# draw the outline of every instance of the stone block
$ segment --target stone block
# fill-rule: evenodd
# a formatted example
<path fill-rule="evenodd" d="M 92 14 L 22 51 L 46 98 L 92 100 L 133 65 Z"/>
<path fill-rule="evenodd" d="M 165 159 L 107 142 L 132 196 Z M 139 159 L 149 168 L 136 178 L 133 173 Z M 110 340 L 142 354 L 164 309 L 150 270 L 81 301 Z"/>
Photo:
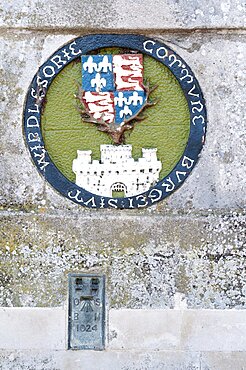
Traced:
<path fill-rule="evenodd" d="M 239 351 L 246 352 L 245 324 L 246 312 L 238 310 L 189 310 L 185 309 L 163 310 L 123 310 L 110 310 L 109 315 L 109 349 L 136 350 L 143 349 L 170 350 L 177 350 L 193 352 L 235 352 Z"/>
<path fill-rule="evenodd" d="M 200 355 L 196 353 L 189 353 L 178 351 L 104 351 L 102 352 L 88 351 L 5 351 L 0 353 L 1 370 L 14 370 L 18 369 L 27 370 L 33 369 L 38 370 L 107 370 L 111 369 L 118 370 L 171 370 L 200 370 Z"/>
<path fill-rule="evenodd" d="M 26 0 L 21 3 L 15 2 L 11 4 L 6 0 L 1 5 L 2 19 L 1 25 L 7 27 L 17 27 L 22 28 L 27 27 L 41 29 L 54 27 L 63 29 L 91 29 L 95 30 L 102 29 L 116 30 L 121 29 L 160 29 L 183 29 L 206 28 L 241 28 L 245 27 L 245 20 L 242 14 L 245 10 L 245 6 L 240 0 L 236 0 L 217 2 L 210 0 L 206 2 L 197 0 L 191 3 L 184 0 L 176 2 L 157 0 L 153 3 L 146 0 L 132 2 L 130 7 L 126 7 L 124 1 L 120 0 L 115 1 L 109 0 L 105 0 L 101 2 L 85 0 L 82 4 L 79 0 L 71 1 L 60 0 L 60 2 L 44 0 L 40 1 L 36 0 L 31 2 Z"/>
<path fill-rule="evenodd" d="M 170 310 L 131 310 L 124 309 L 120 310 L 110 310 L 109 315 L 109 349 L 140 350 L 138 349 L 161 350 L 170 350 L 180 348 L 181 334 L 181 327 L 183 323 L 183 316 L 182 311 Z"/>
<path fill-rule="evenodd" d="M 201 370 L 245 370 L 246 366 L 246 354 L 245 350 L 244 352 L 239 351 L 237 352 L 205 352 L 201 354 Z"/>
<path fill-rule="evenodd" d="M 241 351 L 246 352 L 246 339 L 245 335 L 246 325 L 246 314 L 245 310 L 185 310 L 183 313 L 182 328 L 182 334 L 181 347 L 183 350 L 196 351 L 212 351 L 227 353 L 225 352 Z"/>
<path fill-rule="evenodd" d="M 0 350 L 14 350 L 31 350 L 33 349 L 40 350 L 44 349 L 55 350 L 65 349 L 65 327 L 66 323 L 65 318 L 65 311 L 61 308 L 30 308 L 0 308 L 0 315 L 1 318 L 0 323 Z"/>

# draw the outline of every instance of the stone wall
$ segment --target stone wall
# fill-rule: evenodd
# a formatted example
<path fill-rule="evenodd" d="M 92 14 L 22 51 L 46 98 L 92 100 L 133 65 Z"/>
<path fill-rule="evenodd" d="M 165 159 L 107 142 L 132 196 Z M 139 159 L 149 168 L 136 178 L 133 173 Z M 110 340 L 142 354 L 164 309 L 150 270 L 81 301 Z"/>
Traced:
<path fill-rule="evenodd" d="M 3 1 L 0 9 L 1 79 L 1 146 L 0 150 L 1 170 L 1 214 L 0 304 L 0 321 L 11 319 L 9 326 L 0 325 L 1 340 L 0 369 L 206 369 L 244 369 L 246 361 L 245 311 L 246 293 L 245 230 L 245 90 L 245 6 L 240 0 L 212 1 L 130 1 L 126 3 L 121 0 L 87 1 Z M 59 47 L 75 37 L 86 34 L 103 32 L 145 34 L 164 42 L 188 62 L 201 85 L 208 109 L 208 129 L 206 142 L 198 164 L 183 186 L 166 200 L 145 210 L 91 210 L 75 205 L 55 192 L 39 175 L 30 158 L 22 133 L 22 114 L 26 91 L 38 67 Z M 92 351 L 66 352 L 66 324 L 67 276 L 68 272 L 91 272 L 106 273 L 108 332 L 106 351 L 100 353 Z M 39 335 L 40 328 L 37 322 L 43 322 L 43 332 Z M 118 325 L 123 319 L 127 327 Z M 60 319 L 64 324 L 64 328 L 58 325 Z M 168 323 L 159 327 L 158 322 Z M 50 315 L 55 315 L 51 324 Z"/>

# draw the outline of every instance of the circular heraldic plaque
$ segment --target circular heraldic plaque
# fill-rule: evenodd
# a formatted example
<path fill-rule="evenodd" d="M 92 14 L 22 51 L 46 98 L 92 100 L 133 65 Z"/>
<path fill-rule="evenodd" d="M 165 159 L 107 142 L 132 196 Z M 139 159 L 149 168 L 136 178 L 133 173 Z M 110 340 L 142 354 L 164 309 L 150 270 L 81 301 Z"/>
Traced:
<path fill-rule="evenodd" d="M 157 203 L 179 188 L 189 175 L 197 162 L 205 139 L 206 127 L 206 111 L 204 99 L 198 82 L 190 68 L 184 60 L 166 45 L 156 40 L 140 35 L 101 34 L 80 37 L 61 47 L 41 66 L 33 79 L 27 94 L 23 120 L 25 137 L 32 159 L 42 176 L 60 193 L 75 203 L 92 208 L 110 208 L 127 209 L 147 207 Z"/>

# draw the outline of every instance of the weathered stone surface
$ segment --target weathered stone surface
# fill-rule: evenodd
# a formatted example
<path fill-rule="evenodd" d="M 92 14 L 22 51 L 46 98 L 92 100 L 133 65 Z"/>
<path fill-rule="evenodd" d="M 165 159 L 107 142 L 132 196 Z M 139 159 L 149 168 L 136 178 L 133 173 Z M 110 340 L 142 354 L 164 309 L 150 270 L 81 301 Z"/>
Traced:
<path fill-rule="evenodd" d="M 238 208 L 245 206 L 245 177 L 244 172 L 245 164 L 243 160 L 245 143 L 243 133 L 246 127 L 246 122 L 243 107 L 245 103 L 245 95 L 242 88 L 245 83 L 245 49 L 244 45 L 245 39 L 244 35 L 226 36 L 222 34 L 215 37 L 204 38 L 201 34 L 195 40 L 190 37 L 181 40 L 169 39 L 170 43 L 185 59 L 191 66 L 201 85 L 206 101 L 208 113 L 208 127 L 206 144 L 199 163 L 192 174 L 182 188 L 181 192 L 168 200 L 174 208 L 181 204 L 193 208 Z M 165 37 L 161 37 L 163 41 L 168 39 Z"/>
<path fill-rule="evenodd" d="M 110 307 L 119 307 L 139 308 L 152 307 L 156 308 L 175 307 L 174 294 L 178 292 L 183 294 L 189 308 L 245 308 L 246 283 L 245 252 L 244 246 L 245 222 L 244 214 L 230 213 L 220 216 L 209 215 L 196 217 L 189 215 L 178 216 L 172 215 L 167 216 L 124 213 L 99 212 L 79 215 L 72 212 L 47 216 L 43 207 L 36 213 L 14 212 L 2 212 L 1 243 L 1 305 L 18 306 L 53 306 L 60 305 L 66 300 L 67 288 L 67 272 L 92 271 L 107 274 L 107 294 Z"/>
<path fill-rule="evenodd" d="M 72 370 L 107 370 L 111 369 L 118 370 L 168 370 L 172 369 L 177 370 L 200 370 L 200 355 L 197 353 L 187 353 L 180 351 L 176 352 L 164 351 L 144 351 L 106 351 L 102 352 L 88 351 L 58 351 L 54 352 L 48 351 L 44 352 L 36 351 L 8 351 L 0 352 L 1 370 L 16 370 L 17 368 L 21 370 Z"/>
<path fill-rule="evenodd" d="M 246 359 L 246 353 L 238 351 L 239 352 L 206 352 L 201 354 L 201 370 L 243 370 L 245 369 Z"/>
<path fill-rule="evenodd" d="M 115 370 L 205 370 L 244 370 L 245 366 L 246 356 L 245 352 L 206 352 L 200 353 L 196 352 L 172 351 L 109 351 L 103 352 L 85 351 L 81 352 L 75 351 L 31 351 L 0 351 L 1 370 L 14 370 L 18 369 L 23 370 L 85 370 L 89 369 L 104 370 L 114 369 Z"/>
<path fill-rule="evenodd" d="M 239 0 L 225 0 L 221 2 L 210 0 L 206 2 L 197 0 L 190 2 L 183 0 L 172 1 L 168 0 L 163 1 L 159 0 L 152 2 L 145 0 L 138 0 L 126 7 L 125 1 L 119 0 L 105 0 L 102 2 L 86 0 L 82 2 L 78 0 L 72 2 L 63 0 L 58 2 L 45 0 L 37 1 L 26 0 L 21 2 L 3 0 L 1 7 L 2 19 L 1 26 L 42 28 L 49 27 L 80 29 L 120 29 L 171 29 L 175 28 L 190 29 L 197 27 L 204 28 L 232 28 L 245 27 L 245 4 Z"/>

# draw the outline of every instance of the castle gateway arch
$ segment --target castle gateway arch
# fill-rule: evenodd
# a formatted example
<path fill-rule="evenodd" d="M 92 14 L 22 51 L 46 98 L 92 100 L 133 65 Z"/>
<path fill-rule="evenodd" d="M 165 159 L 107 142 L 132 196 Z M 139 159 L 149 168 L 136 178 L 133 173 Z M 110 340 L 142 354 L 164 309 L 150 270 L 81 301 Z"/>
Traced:
<path fill-rule="evenodd" d="M 125 197 L 125 196 L 127 192 L 127 188 L 125 184 L 121 182 L 115 182 L 115 184 L 114 182 L 110 188 L 111 194 L 112 197 L 116 196 L 117 197 Z"/>

